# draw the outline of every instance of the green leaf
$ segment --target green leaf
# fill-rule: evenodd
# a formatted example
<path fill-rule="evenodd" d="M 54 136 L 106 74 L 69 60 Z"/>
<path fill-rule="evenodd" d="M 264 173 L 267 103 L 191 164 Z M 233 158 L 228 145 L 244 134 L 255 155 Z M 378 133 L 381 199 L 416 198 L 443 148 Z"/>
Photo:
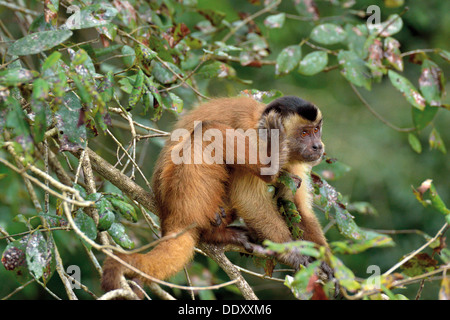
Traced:
<path fill-rule="evenodd" d="M 441 69 L 432 60 L 426 59 L 422 65 L 422 70 L 421 75 L 419 79 L 419 85 L 420 91 L 427 102 L 429 104 L 432 106 L 440 106 L 445 83 L 444 76 Z"/>
<path fill-rule="evenodd" d="M 43 31 L 34 33 L 26 36 L 18 40 L 11 45 L 8 50 L 8 53 L 12 55 L 19 55 L 17 56 L 36 54 L 50 49 L 64 42 L 72 36 L 72 31 L 68 30 L 53 30 L 51 31 Z"/>
<path fill-rule="evenodd" d="M 301 50 L 301 46 L 297 45 L 292 45 L 283 49 L 277 57 L 276 62 L 275 70 L 275 74 L 278 76 L 287 74 L 293 70 L 297 67 L 300 61 L 302 54 Z"/>
<path fill-rule="evenodd" d="M 300 0 L 296 0 L 298 1 L 294 1 L 295 8 L 298 13 L 303 16 L 307 18 L 311 18 L 315 21 L 319 19 L 319 11 L 314 1 Z"/>
<path fill-rule="evenodd" d="M 94 220 L 85 213 L 84 213 L 82 209 L 79 209 L 76 214 L 74 221 L 77 226 L 86 236 L 88 238 L 92 240 L 95 240 L 97 236 L 97 229 Z"/>
<path fill-rule="evenodd" d="M 51 270 L 52 252 L 51 248 L 40 231 L 36 231 L 28 238 L 26 250 L 26 260 L 28 268 L 31 274 L 37 279 L 42 277 L 46 283 L 51 275 Z"/>
<path fill-rule="evenodd" d="M 401 54 L 399 47 L 400 47 L 400 43 L 396 39 L 389 37 L 387 37 L 384 42 L 384 46 L 385 50 L 384 55 L 385 57 L 391 65 L 399 71 L 403 71 L 404 66 Z"/>
<path fill-rule="evenodd" d="M 327 45 L 331 45 L 339 43 L 345 40 L 347 36 L 346 31 L 340 26 L 333 24 L 329 23 L 325 23 L 317 26 L 313 28 L 310 35 L 311 39 L 321 44 Z"/>
<path fill-rule="evenodd" d="M 0 72 L 0 83 L 1 85 L 10 86 L 18 86 L 18 85 L 32 81 L 35 77 L 39 75 L 39 73 L 33 70 L 29 70 L 22 68 L 15 68 L 13 69 L 8 69 Z"/>
<path fill-rule="evenodd" d="M 371 74 L 364 61 L 355 53 L 351 51 L 347 51 L 341 50 L 338 55 L 338 61 L 342 68 L 341 72 L 344 77 L 349 81 L 357 86 L 365 87 L 369 91 L 371 88 Z"/>
<path fill-rule="evenodd" d="M 403 26 L 403 22 L 401 18 L 398 14 L 393 14 L 388 17 L 388 20 L 380 24 L 368 24 L 368 28 L 370 33 L 373 34 L 379 34 L 380 36 L 387 37 L 391 36 L 397 33 L 401 30 Z"/>
<path fill-rule="evenodd" d="M 148 99 L 152 99 L 152 107 L 153 105 L 152 114 L 151 121 L 155 121 L 159 120 L 162 114 L 162 110 L 164 103 L 155 83 L 154 83 L 152 78 L 146 76 L 145 79 L 145 84 L 149 94 L 153 97 Z M 145 101 L 144 99 L 144 103 L 146 103 Z"/>
<path fill-rule="evenodd" d="M 304 231 L 300 229 L 299 224 L 301 221 L 301 216 L 297 209 L 295 203 L 289 200 L 279 198 L 277 203 L 279 207 L 280 214 L 283 216 L 290 231 L 294 240 L 300 239 Z"/>
<path fill-rule="evenodd" d="M 406 276 L 412 277 L 420 275 L 424 273 L 432 271 L 437 268 L 438 261 L 434 259 L 426 253 L 419 253 L 413 257 L 403 264 L 401 265 L 402 271 Z"/>
<path fill-rule="evenodd" d="M 446 276 L 444 276 L 442 280 L 441 285 L 439 292 L 439 300 L 450 300 L 450 278 L 447 274 Z"/>
<path fill-rule="evenodd" d="M 393 240 L 389 237 L 370 230 L 364 230 L 357 225 L 352 216 L 348 211 L 346 206 L 342 202 L 342 195 L 324 180 L 312 172 L 311 176 L 315 190 L 315 193 L 319 195 L 318 200 L 319 204 L 323 207 L 327 215 L 331 214 L 334 210 L 334 218 L 341 234 L 352 241 L 357 241 L 360 245 L 364 242 L 371 241 L 363 245 L 368 246 L 371 244 L 376 245 L 387 245 Z"/>
<path fill-rule="evenodd" d="M 225 63 L 218 61 L 213 61 L 203 64 L 202 66 L 198 71 L 196 75 L 207 79 L 222 78 L 232 77 L 236 75 L 236 71 L 229 65 Z"/>
<path fill-rule="evenodd" d="M 395 72 L 396 71 L 389 70 L 388 73 L 389 78 L 394 87 L 400 91 L 404 95 L 406 99 L 411 105 L 420 110 L 424 110 L 426 104 L 425 100 L 422 96 L 416 89 L 409 80 Z"/>
<path fill-rule="evenodd" d="M 334 275 L 340 286 L 351 292 L 357 291 L 360 287 L 360 284 L 355 280 L 355 276 L 351 270 L 342 263 L 343 262 L 333 255 L 330 255 L 330 266 L 335 270 Z"/>
<path fill-rule="evenodd" d="M 394 244 L 391 238 L 381 235 L 382 236 L 377 236 L 367 240 L 354 241 L 350 240 L 339 241 L 331 242 L 330 244 L 333 253 L 338 254 L 357 254 L 365 251 L 372 248 L 379 247 L 393 246 Z"/>
<path fill-rule="evenodd" d="M 150 70 L 151 63 L 156 56 L 157 56 L 157 52 L 154 51 L 147 47 L 140 44 L 136 44 L 134 52 L 135 52 L 135 57 L 138 62 L 143 69 L 144 67 L 144 70 Z M 130 51 L 127 48 L 126 51 Z M 128 57 L 128 63 L 130 62 Z"/>
<path fill-rule="evenodd" d="M 347 210 L 338 206 L 335 207 L 336 211 L 335 217 L 337 225 L 341 234 L 348 238 L 356 240 L 363 240 L 365 237 L 365 232 L 358 227 L 353 218 Z"/>
<path fill-rule="evenodd" d="M 286 13 L 278 13 L 280 14 L 271 15 L 267 17 L 264 21 L 264 25 L 271 29 L 278 28 L 282 28 L 284 24 L 286 15 L 284 14 Z"/>
<path fill-rule="evenodd" d="M 48 98 L 49 90 L 49 84 L 46 80 L 42 78 L 37 78 L 33 83 L 32 99 L 37 100 L 43 101 Z"/>
<path fill-rule="evenodd" d="M 57 65 L 58 62 L 62 55 L 59 51 L 54 51 L 52 54 L 47 57 L 42 66 L 42 71 L 52 68 Z"/>
<path fill-rule="evenodd" d="M 103 79 L 103 80 L 98 87 L 98 91 L 101 96 L 101 98 L 105 103 L 110 102 L 114 95 L 114 75 L 112 71 L 108 71 L 106 75 Z"/>
<path fill-rule="evenodd" d="M 122 55 L 123 55 L 122 59 L 126 67 L 131 68 L 129 67 L 133 66 L 136 56 L 135 49 L 132 48 L 126 45 L 124 45 L 121 50 Z"/>
<path fill-rule="evenodd" d="M 133 88 L 129 97 L 128 103 L 129 105 L 129 109 L 132 109 L 140 100 L 142 96 L 144 87 L 144 77 L 145 77 L 144 73 L 141 68 L 140 70 L 139 68 L 135 81 L 133 85 Z"/>
<path fill-rule="evenodd" d="M 317 248 L 317 244 L 313 243 L 314 242 L 300 240 L 283 243 L 278 243 L 266 240 L 262 243 L 268 249 L 280 254 L 285 253 L 289 251 L 294 251 L 300 254 L 309 256 L 313 257 L 317 259 L 321 257 L 321 251 Z"/>
<path fill-rule="evenodd" d="M 371 204 L 367 202 L 361 201 L 357 202 L 348 203 L 347 208 L 350 212 L 356 212 L 360 214 L 367 215 L 376 215 L 378 214 L 376 208 Z"/>
<path fill-rule="evenodd" d="M 296 273 L 294 278 L 290 276 L 286 276 L 284 284 L 286 286 L 290 289 L 296 298 L 302 300 L 308 300 L 312 297 L 313 293 L 311 290 L 308 290 L 308 285 L 310 282 L 311 277 L 313 277 L 320 268 L 320 261 L 314 261 L 307 266 L 303 268 Z"/>
<path fill-rule="evenodd" d="M 290 190 L 294 196 L 296 192 L 300 187 L 303 180 L 299 177 L 286 171 L 282 171 L 277 179 L 277 183 L 280 183 L 284 185 Z"/>
<path fill-rule="evenodd" d="M 408 141 L 410 145 L 414 151 L 420 154 L 422 151 L 422 147 L 420 141 L 416 135 L 412 133 L 409 133 L 408 136 Z"/>
<path fill-rule="evenodd" d="M 450 52 L 442 49 L 438 49 L 440 50 L 438 52 L 441 57 L 448 62 L 450 62 Z"/>
<path fill-rule="evenodd" d="M 118 13 L 117 9 L 112 5 L 105 2 L 91 5 L 85 7 L 78 12 L 76 10 L 72 19 L 68 19 L 64 26 L 72 30 L 83 29 L 87 28 L 96 27 L 106 26 Z"/>
<path fill-rule="evenodd" d="M 318 174 L 325 179 L 329 181 L 333 181 L 339 179 L 351 170 L 351 167 L 333 158 L 329 158 L 325 160 L 327 161 L 322 161 L 321 163 L 314 167 L 314 172 Z"/>
<path fill-rule="evenodd" d="M 134 207 L 130 204 L 117 198 L 112 198 L 112 197 L 108 199 L 111 203 L 116 211 L 126 219 L 129 221 L 133 222 L 137 222 L 138 219 L 137 214 Z"/>
<path fill-rule="evenodd" d="M 174 82 L 177 80 L 177 76 L 160 62 L 154 61 L 152 64 L 153 67 L 152 74 L 160 83 L 165 84 L 169 84 Z M 181 70 L 175 65 L 174 64 L 169 62 L 165 62 L 167 66 L 168 66 L 177 74 L 182 74 Z"/>
<path fill-rule="evenodd" d="M 72 92 L 68 92 L 64 97 L 63 104 L 56 113 L 55 116 L 57 122 L 56 127 L 57 125 L 60 135 L 61 150 L 76 150 L 84 146 L 86 139 L 86 127 L 83 125 L 79 125 L 80 116 L 83 112 L 81 102 L 77 96 Z"/>
<path fill-rule="evenodd" d="M 446 148 L 441 136 L 437 130 L 435 129 L 437 128 L 433 128 L 432 132 L 430 133 L 429 140 L 429 144 L 431 149 L 436 149 L 440 151 L 444 154 L 446 154 Z"/>
<path fill-rule="evenodd" d="M 203 15 L 206 19 L 210 21 L 213 26 L 218 26 L 222 22 L 226 15 L 225 13 L 210 9 L 199 9 L 198 12 L 199 14 Z"/>
<path fill-rule="evenodd" d="M 450 209 L 448 209 L 444 202 L 439 195 L 431 179 L 426 179 L 417 190 L 413 188 L 413 192 L 419 202 L 424 206 L 431 205 L 435 209 L 446 216 L 447 220 L 450 216 Z"/>
<path fill-rule="evenodd" d="M 419 131 L 425 128 L 434 118 L 439 108 L 431 107 L 428 105 L 422 110 L 420 110 L 416 108 L 411 108 L 412 110 L 412 116 L 414 125 Z"/>
<path fill-rule="evenodd" d="M 6 270 L 13 272 L 16 279 L 19 283 L 23 284 L 27 282 L 32 279 L 28 269 L 26 258 L 26 252 L 29 235 L 19 240 L 13 241 L 8 244 L 3 252 L 2 256 L 1 261 Z"/>
<path fill-rule="evenodd" d="M 345 28 L 347 35 L 346 42 L 349 50 L 356 53 L 361 59 L 365 59 L 368 55 L 368 51 L 366 47 L 366 42 L 368 35 L 368 30 L 366 24 L 352 25 L 354 24 L 345 24 Z"/>
<path fill-rule="evenodd" d="M 115 242 L 125 249 L 133 249 L 135 245 L 134 243 L 125 232 L 125 228 L 121 223 L 115 222 L 114 222 L 108 230 L 107 232 L 108 232 Z"/>
<path fill-rule="evenodd" d="M 308 54 L 302 59 L 299 65 L 298 72 L 302 74 L 307 76 L 311 76 L 320 72 L 327 66 L 328 62 L 328 54 L 324 51 L 316 51 Z"/>
<path fill-rule="evenodd" d="M 10 107 L 12 109 L 8 112 L 6 120 L 6 126 L 13 129 L 14 134 L 17 136 L 29 137 L 30 133 L 30 127 L 26 119 L 24 112 L 21 107 L 20 103 L 15 99 L 11 97 L 7 97 L 7 103 Z"/>
<path fill-rule="evenodd" d="M 101 198 L 96 204 L 96 206 L 98 210 L 99 217 L 99 221 L 97 227 L 99 231 L 105 231 L 109 229 L 111 227 L 115 220 L 115 216 L 113 210 L 113 206 L 110 201 L 109 201 L 105 198 Z"/>
<path fill-rule="evenodd" d="M 171 102 L 169 109 L 176 112 L 177 113 L 181 113 L 182 109 L 183 111 L 183 106 L 184 104 L 182 99 L 178 96 L 171 92 L 169 92 L 169 95 Z"/>
<path fill-rule="evenodd" d="M 372 36 L 367 39 L 366 46 L 368 53 L 368 57 L 366 65 L 371 71 L 372 75 L 372 79 L 376 81 L 381 81 L 382 76 L 387 72 L 386 68 L 383 64 L 383 47 L 381 39 L 377 37 L 375 38 Z"/>
<path fill-rule="evenodd" d="M 261 91 L 256 89 L 251 89 L 249 90 L 248 89 L 241 91 L 238 96 L 244 96 L 252 98 L 265 104 L 267 104 L 278 98 L 283 96 L 283 92 L 276 90 L 265 91 Z"/>

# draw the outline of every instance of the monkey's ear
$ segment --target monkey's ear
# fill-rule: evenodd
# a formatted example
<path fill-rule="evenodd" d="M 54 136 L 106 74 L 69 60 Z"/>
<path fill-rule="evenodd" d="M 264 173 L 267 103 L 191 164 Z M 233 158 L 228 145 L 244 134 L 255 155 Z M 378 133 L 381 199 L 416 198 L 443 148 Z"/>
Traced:
<path fill-rule="evenodd" d="M 272 110 L 264 114 L 263 112 L 263 114 L 258 124 L 258 129 L 267 129 L 269 132 L 270 135 L 270 129 L 279 129 L 284 134 L 283 115 L 279 112 L 276 110 Z M 281 136 L 281 132 L 280 133 Z"/>

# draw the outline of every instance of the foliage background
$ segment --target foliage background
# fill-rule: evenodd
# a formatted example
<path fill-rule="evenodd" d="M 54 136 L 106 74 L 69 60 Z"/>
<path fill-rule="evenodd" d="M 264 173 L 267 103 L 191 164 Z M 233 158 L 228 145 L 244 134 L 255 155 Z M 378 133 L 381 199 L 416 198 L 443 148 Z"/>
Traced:
<path fill-rule="evenodd" d="M 274 65 L 265 65 L 260 68 L 244 67 L 238 62 L 229 62 L 236 72 L 236 78 L 250 80 L 252 84 L 213 76 L 212 79 L 196 79 L 199 90 L 208 97 L 237 95 L 241 90 L 252 88 L 264 91 L 276 89 L 286 95 L 291 94 L 300 96 L 317 104 L 325 115 L 324 138 L 328 155 L 349 166 L 351 170 L 340 179 L 330 182 L 348 201 L 369 202 L 377 214 L 354 214 L 357 225 L 371 229 L 396 230 L 420 230 L 433 236 L 443 223 L 443 216 L 430 207 L 423 207 L 414 196 L 410 186 L 418 187 L 425 179 L 431 179 L 444 202 L 449 203 L 450 198 L 449 187 L 450 167 L 448 154 L 427 146 L 431 130 L 436 127 L 448 149 L 450 139 L 449 112 L 442 108 L 433 120 L 418 136 L 423 148 L 419 155 L 408 143 L 408 134 L 391 129 L 371 114 L 354 93 L 337 68 L 311 76 L 305 76 L 294 71 L 282 77 L 276 77 Z M 402 15 L 403 27 L 395 37 L 401 44 L 401 52 L 430 48 L 449 50 L 450 26 L 450 3 L 446 1 L 399 1 L 400 5 L 391 8 L 385 5 L 391 1 L 317 1 L 321 19 L 339 24 L 345 21 L 366 21 L 351 12 L 363 12 L 371 4 L 380 5 L 382 21 L 392 14 L 401 14 L 406 6 L 410 9 Z M 25 231 L 24 225 L 12 219 L 19 213 L 29 217 L 37 215 L 20 176 L 0 165 L 0 225 L 12 235 Z M 341 259 L 358 277 L 367 278 L 367 266 L 378 265 L 383 272 L 408 253 L 418 248 L 425 241 L 420 234 L 391 234 L 396 245 L 392 247 L 371 249 L 356 255 L 341 255 Z M 400 128 L 412 127 L 411 106 L 385 75 L 380 83 L 373 84 L 370 91 L 358 88 L 362 95 L 379 114 Z M 309 35 L 313 26 L 323 21 L 301 21 L 286 18 L 282 28 L 267 29 L 263 22 L 267 13 L 255 19 L 270 44 L 270 53 L 264 60 L 275 61 L 279 53 L 288 46 L 298 44 Z M 53 232 L 65 266 L 73 264 L 81 267 L 83 284 L 99 293 L 99 281 L 78 240 L 69 233 Z M 249 1 L 236 0 L 216 1 L 199 0 L 193 2 L 193 8 L 211 9 L 225 13 L 225 20 L 230 22 L 240 19 L 238 12 L 254 13 L 263 8 L 264 4 L 253 4 Z M 286 286 L 250 277 L 247 278 L 260 298 L 287 299 L 293 298 Z M 28 33 L 22 23 L 26 15 L 1 4 L 0 19 L 16 40 Z M 164 138 L 154 138 L 140 145 L 138 153 L 143 172 L 149 178 L 152 173 L 152 167 Z M 228 277 L 209 261 L 200 256 L 199 263 L 194 265 L 193 281 L 198 284 L 212 279 L 226 281 Z M 183 22 L 193 32 L 195 24 L 206 19 L 192 10 L 185 10 L 175 1 L 155 1 L 173 9 L 173 23 Z M 90 140 L 90 147 L 114 163 L 116 146 L 109 136 L 101 134 Z M 19 286 L 12 274 L 0 267 L 0 296 L 4 297 Z M 40 285 L 30 285 L 13 297 L 25 299 L 51 298 Z M 402 74 L 417 87 L 422 66 L 410 62 L 404 57 L 405 70 Z M 190 88 L 181 87 L 173 91 L 184 100 L 184 109 L 191 109 L 198 101 Z M 441 281 L 426 282 L 421 299 L 437 299 Z M 96 29 L 76 30 L 71 41 L 81 42 L 98 37 Z M 177 116 L 165 110 L 157 124 L 158 129 L 169 131 Z M 65 296 L 60 281 L 54 274 L 47 286 L 58 295 Z M 216 298 L 241 298 L 236 291 L 228 288 L 214 292 Z M 36 12 L 42 12 L 40 1 L 18 1 L 18 5 Z M 123 66 L 119 58 L 97 66 L 98 73 L 105 74 L 110 65 Z M 420 285 L 415 284 L 397 291 L 413 299 Z M 122 142 L 130 139 L 129 132 L 116 126 L 112 131 Z M 291 1 L 283 1 L 278 10 L 298 15 Z M 448 64 L 442 58 L 430 54 L 446 75 L 449 71 Z M 134 110 L 135 119 L 152 127 L 148 116 Z M 230 254 L 237 265 L 246 265 L 249 261 L 236 254 Z M 339 239 L 339 233 L 332 228 L 326 236 L 332 240 Z M 130 2 L 137 11 L 146 7 L 139 1 Z M 330 56 L 329 66 L 337 65 L 336 59 Z M 303 57 L 313 49 L 303 46 Z M 3 239 L 0 243 L 0 252 L 8 244 Z M 171 18 L 160 22 L 171 27 Z M 204 298 L 213 298 L 212 293 L 202 293 Z M 2 39 L 2 47 L 9 46 L 10 42 Z M 64 8 L 60 8 L 60 17 L 66 17 Z M 3 64 L 11 59 L 2 54 Z M 92 47 L 99 48 L 102 43 L 92 43 Z M 184 282 L 182 275 L 173 281 Z M 345 3 L 353 4 L 350 8 L 343 8 Z M 144 185 L 143 180 L 137 177 L 137 183 Z M 80 292 L 80 298 L 90 297 Z M 174 289 L 175 294 L 187 295 Z M 39 197 L 43 200 L 43 192 L 39 191 Z M 109 55 L 121 54 L 119 50 Z M 337 49 L 338 45 L 326 47 Z M 443 101 L 448 105 L 448 96 Z M 7 152 L 1 151 L 2 158 Z M 70 161 L 76 162 L 69 154 Z M 52 201 L 52 211 L 56 207 Z"/>

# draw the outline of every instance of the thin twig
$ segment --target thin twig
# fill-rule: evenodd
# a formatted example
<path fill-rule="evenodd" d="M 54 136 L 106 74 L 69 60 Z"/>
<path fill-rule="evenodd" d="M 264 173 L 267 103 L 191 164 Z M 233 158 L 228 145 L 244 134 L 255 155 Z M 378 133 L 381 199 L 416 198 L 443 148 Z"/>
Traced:
<path fill-rule="evenodd" d="M 85 201 L 78 194 L 78 198 L 82 199 L 80 200 L 74 200 L 66 197 L 49 188 L 46 187 L 44 183 L 43 183 L 37 179 L 29 175 L 2 158 L 0 158 L 0 162 L 2 163 L 11 169 L 20 174 L 25 178 L 29 179 L 32 182 L 36 184 L 44 190 L 47 191 L 54 196 L 68 202 L 80 207 L 84 207 L 91 206 L 94 204 L 92 201 Z M 67 190 L 63 190 L 64 194 Z M 74 191 L 79 192 L 77 190 L 73 189 Z"/>
<path fill-rule="evenodd" d="M 349 82 L 349 84 L 356 95 L 359 99 L 374 116 L 389 127 L 399 132 L 411 132 L 415 131 L 415 128 L 401 128 L 396 126 L 392 124 L 388 121 L 386 120 L 374 110 L 368 102 L 364 99 L 360 93 L 353 84 Z"/>
<path fill-rule="evenodd" d="M 399 262 L 396 264 L 383 274 L 385 276 L 390 274 L 398 268 L 404 264 L 420 252 L 427 247 L 443 234 L 447 229 L 449 227 L 448 223 L 445 223 L 442 228 L 438 231 L 436 235 L 419 248 L 408 255 Z"/>
<path fill-rule="evenodd" d="M 237 31 L 251 21 L 255 19 L 265 13 L 269 12 L 276 7 L 281 3 L 281 0 L 276 0 L 278 1 L 275 1 L 271 4 L 257 12 L 249 16 L 243 20 L 234 28 L 230 30 L 230 31 L 227 35 L 226 34 L 222 40 L 222 42 L 226 43 L 229 38 L 234 35 Z"/>

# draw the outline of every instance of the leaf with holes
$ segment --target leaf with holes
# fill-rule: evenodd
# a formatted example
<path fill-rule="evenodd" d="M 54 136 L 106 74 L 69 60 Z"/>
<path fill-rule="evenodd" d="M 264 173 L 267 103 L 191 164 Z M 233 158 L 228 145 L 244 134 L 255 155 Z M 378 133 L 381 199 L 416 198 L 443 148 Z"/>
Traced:
<path fill-rule="evenodd" d="M 422 151 L 422 146 L 419 139 L 418 138 L 415 134 L 411 133 L 409 133 L 408 136 L 408 141 L 411 147 L 415 152 L 420 154 Z"/>
<path fill-rule="evenodd" d="M 97 228 L 95 223 L 94 220 L 85 213 L 84 213 L 82 209 L 78 209 L 74 221 L 77 226 L 85 235 L 85 236 L 91 240 L 95 240 L 97 236 Z"/>
<path fill-rule="evenodd" d="M 6 270 L 13 272 L 16 279 L 19 283 L 23 284 L 32 279 L 32 278 L 29 272 L 26 260 L 26 252 L 28 235 L 20 240 L 13 241 L 7 245 L 2 255 L 1 261 Z"/>
<path fill-rule="evenodd" d="M 310 38 L 321 44 L 327 45 L 331 45 L 339 43 L 345 40 L 347 36 L 346 31 L 340 26 L 330 23 L 327 23 L 316 26 L 311 32 Z"/>
<path fill-rule="evenodd" d="M 425 99 L 423 97 L 417 90 L 409 80 L 395 72 L 396 71 L 389 70 L 388 73 L 389 78 L 394 87 L 400 91 L 404 95 L 406 99 L 411 105 L 420 110 L 424 110 L 426 103 Z"/>
<path fill-rule="evenodd" d="M 293 70 L 297 67 L 300 61 L 302 54 L 300 45 L 293 45 L 287 47 L 283 49 L 279 55 L 277 56 L 275 70 L 275 74 L 278 76 L 287 74 Z"/>
<path fill-rule="evenodd" d="M 264 21 L 264 25 L 265 25 L 269 28 L 273 29 L 278 28 L 282 28 L 284 24 L 286 15 L 284 14 L 286 13 L 279 13 L 281 14 L 272 15 L 267 17 Z"/>
<path fill-rule="evenodd" d="M 74 30 L 79 29 L 83 29 L 95 27 L 107 26 L 118 13 L 118 10 L 112 5 L 105 2 L 102 3 L 100 3 L 87 6 L 77 12 L 77 11 L 69 18 L 64 26 L 70 29 Z"/>
<path fill-rule="evenodd" d="M 427 102 L 432 106 L 440 106 L 443 93 L 444 93 L 444 87 L 445 83 L 444 76 L 441 69 L 432 61 L 428 59 L 425 59 L 422 65 L 421 75 L 419 79 L 419 85 L 420 91 Z"/>
<path fill-rule="evenodd" d="M 125 231 L 125 227 L 120 223 L 116 222 L 114 222 L 108 230 L 107 232 L 108 232 L 115 242 L 125 249 L 133 249 L 135 245 L 134 243 L 126 233 Z"/>
<path fill-rule="evenodd" d="M 8 69 L 0 72 L 0 85 L 11 86 L 17 86 L 21 84 L 30 82 L 31 81 L 37 76 L 39 75 L 36 71 L 32 70 L 28 70 L 23 68 L 15 68 L 13 69 Z"/>
<path fill-rule="evenodd" d="M 60 134 L 60 150 L 77 150 L 83 147 L 86 140 L 86 127 L 83 125 L 79 125 L 80 121 L 84 116 L 84 111 L 82 108 L 81 102 L 77 96 L 72 92 L 68 92 L 64 97 L 63 104 L 55 114 L 56 124 Z"/>
<path fill-rule="evenodd" d="M 298 72 L 303 75 L 310 76 L 314 75 L 320 72 L 327 66 L 328 62 L 328 54 L 324 51 L 316 51 L 308 54 L 302 59 L 299 65 Z"/>
<path fill-rule="evenodd" d="M 71 37 L 73 33 L 69 30 L 54 30 L 50 31 L 43 31 L 34 33 L 26 36 L 14 42 L 8 49 L 8 53 L 12 55 L 17 55 L 19 56 L 36 54 L 50 49 L 64 42 Z"/>
<path fill-rule="evenodd" d="M 26 260 L 28 268 L 31 274 L 37 279 L 42 278 L 45 284 L 48 281 L 52 274 L 54 269 L 52 246 L 51 242 L 47 242 L 46 240 L 40 231 L 37 231 L 30 235 L 27 240 L 26 253 Z"/>
<path fill-rule="evenodd" d="M 429 142 L 430 148 L 439 150 L 440 151 L 444 154 L 446 154 L 446 149 L 445 144 L 440 134 L 436 128 L 433 128 L 432 132 L 430 134 L 429 138 Z"/>
<path fill-rule="evenodd" d="M 349 51 L 341 50 L 338 55 L 338 60 L 341 67 L 341 73 L 346 79 L 352 83 L 357 86 L 364 87 L 368 90 L 372 89 L 371 88 L 371 72 L 367 67 L 365 63 L 355 52 Z"/>
<path fill-rule="evenodd" d="M 371 34 L 378 34 L 383 37 L 388 37 L 393 35 L 397 33 L 401 30 L 403 26 L 403 22 L 401 18 L 398 14 L 393 14 L 388 17 L 388 20 L 382 23 L 372 24 L 368 23 L 367 26 Z"/>

